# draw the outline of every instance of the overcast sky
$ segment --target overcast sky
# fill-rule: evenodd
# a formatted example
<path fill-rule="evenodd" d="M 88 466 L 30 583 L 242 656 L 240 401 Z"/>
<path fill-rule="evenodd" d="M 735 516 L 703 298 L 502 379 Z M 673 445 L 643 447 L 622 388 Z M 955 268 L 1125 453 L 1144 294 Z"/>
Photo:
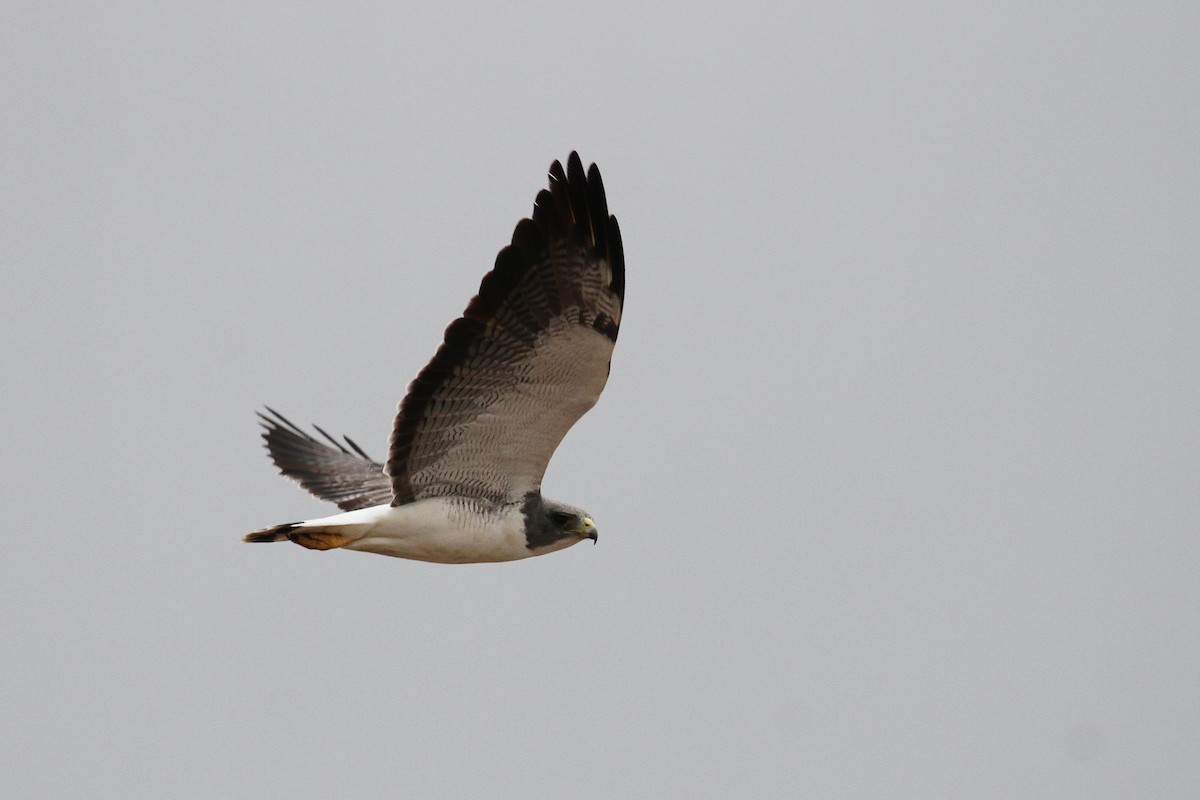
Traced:
<path fill-rule="evenodd" d="M 442 4 L 63 4 L 13 2 L 0 7 L 0 300 L 4 518 L 0 578 L 0 772 L 10 797 L 165 798 L 491 797 L 1192 798 L 1200 795 L 1200 8 L 1194 3 L 832 4 L 718 9 L 626 3 L 491 8 Z M 381 459 L 396 404 L 533 202 L 550 162 L 575 150 L 599 164 L 626 242 L 627 308 L 606 394 L 566 439 L 547 472 L 546 494 L 590 510 L 601 541 L 518 563 L 448 567 L 360 554 L 241 544 L 245 531 L 333 511 L 277 475 L 261 447 L 253 412 L 262 405 L 350 436 Z"/>

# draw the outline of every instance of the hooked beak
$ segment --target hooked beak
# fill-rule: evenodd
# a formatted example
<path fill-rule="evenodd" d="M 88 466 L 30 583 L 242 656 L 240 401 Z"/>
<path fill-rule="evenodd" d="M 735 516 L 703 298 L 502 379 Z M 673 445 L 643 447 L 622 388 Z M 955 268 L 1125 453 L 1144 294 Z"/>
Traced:
<path fill-rule="evenodd" d="M 598 532 L 594 523 L 590 518 L 586 517 L 582 521 L 578 533 L 583 537 L 592 540 L 594 544 L 598 541 Z"/>

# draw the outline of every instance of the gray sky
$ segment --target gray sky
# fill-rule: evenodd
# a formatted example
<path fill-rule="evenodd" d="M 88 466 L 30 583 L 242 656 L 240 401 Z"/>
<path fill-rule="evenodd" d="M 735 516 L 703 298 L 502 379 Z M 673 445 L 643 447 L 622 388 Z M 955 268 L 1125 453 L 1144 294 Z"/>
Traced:
<path fill-rule="evenodd" d="M 493 10 L 340 3 L 337 11 L 284 4 L 145 5 L 8 3 L 0 11 L 0 195 L 4 552 L 0 565 L 0 765 L 14 798 L 528 797 L 1191 798 L 1200 794 L 1200 313 L 1200 14 L 1195 3 L 945 3 L 687 11 L 617 3 Z M 628 255 L 628 306 L 607 392 L 555 455 L 544 488 L 596 516 L 602 541 L 519 563 L 455 567 L 239 542 L 244 531 L 331 511 L 276 474 L 261 448 L 252 412 L 262 404 L 350 435 L 381 458 L 396 404 L 543 185 L 548 164 L 575 148 L 601 166 Z"/>

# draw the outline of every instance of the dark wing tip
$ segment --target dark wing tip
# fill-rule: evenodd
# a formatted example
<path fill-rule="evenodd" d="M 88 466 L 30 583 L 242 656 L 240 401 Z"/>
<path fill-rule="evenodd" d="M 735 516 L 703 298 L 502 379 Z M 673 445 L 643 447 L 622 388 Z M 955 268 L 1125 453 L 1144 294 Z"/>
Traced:
<path fill-rule="evenodd" d="M 603 256 L 612 268 L 612 290 L 623 302 L 625 277 L 622 245 L 616 219 L 608 213 L 606 194 L 600 171 L 594 163 L 585 171 L 578 153 L 572 150 L 565 171 L 560 161 L 555 160 L 548 169 L 549 185 L 537 193 L 531 217 L 523 219 L 515 226 L 510 244 L 499 251 L 492 271 L 484 276 L 478 293 L 469 304 L 464 316 L 486 322 L 500 306 L 531 267 L 546 257 L 550 241 L 566 240 Z"/>
<path fill-rule="evenodd" d="M 617 218 L 609 215 L 607 228 L 608 258 L 612 272 L 612 280 L 611 287 L 613 292 L 619 299 L 623 309 L 625 293 L 625 269 L 622 240 Z"/>

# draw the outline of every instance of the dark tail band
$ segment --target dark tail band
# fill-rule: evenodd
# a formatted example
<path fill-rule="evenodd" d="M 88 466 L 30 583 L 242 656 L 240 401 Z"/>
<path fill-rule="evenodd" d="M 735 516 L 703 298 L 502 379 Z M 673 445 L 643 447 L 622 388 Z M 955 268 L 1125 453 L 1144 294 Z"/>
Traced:
<path fill-rule="evenodd" d="M 301 525 L 299 523 L 289 523 L 278 525 L 252 532 L 245 535 L 243 541 L 255 543 L 266 542 L 275 542 L 289 540 L 291 532 Z"/>

